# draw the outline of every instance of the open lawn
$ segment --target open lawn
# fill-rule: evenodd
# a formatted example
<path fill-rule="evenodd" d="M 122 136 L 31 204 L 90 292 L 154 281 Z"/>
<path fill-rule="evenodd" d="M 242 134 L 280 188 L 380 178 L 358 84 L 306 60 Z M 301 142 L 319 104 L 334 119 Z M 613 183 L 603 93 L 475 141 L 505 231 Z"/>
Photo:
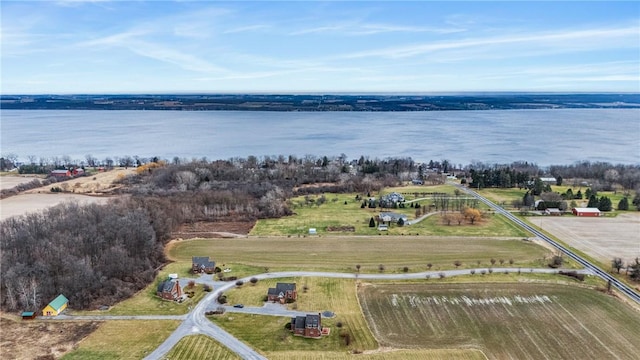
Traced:
<path fill-rule="evenodd" d="M 640 330 L 640 313 L 612 297 L 597 291 L 578 287 L 545 284 L 505 283 L 490 284 L 398 284 L 392 285 L 372 284 L 362 285 L 359 294 L 365 315 L 380 345 L 401 348 L 427 348 L 432 349 L 469 348 L 480 349 L 491 359 L 635 359 L 640 352 L 640 342 L 636 341 Z"/>
<path fill-rule="evenodd" d="M 370 219 L 376 217 L 382 211 L 391 211 L 404 214 L 409 220 L 413 220 L 422 215 L 422 211 L 408 206 L 399 209 L 361 208 L 361 200 L 355 200 L 355 194 L 330 194 L 326 195 L 298 197 L 290 200 L 295 215 L 274 219 L 265 219 L 259 220 L 251 231 L 249 235 L 258 236 L 286 235 L 291 236 L 308 236 L 309 228 L 315 228 L 319 235 L 377 235 L 381 234 L 400 235 L 427 235 L 498 236 L 528 236 L 520 229 L 513 226 L 499 215 L 488 215 L 480 222 L 472 225 L 465 221 L 462 225 L 448 226 L 439 221 L 431 220 L 435 215 L 437 219 L 440 215 L 435 213 L 424 221 L 411 225 L 399 226 L 392 223 L 388 231 L 378 231 L 377 227 L 369 227 Z M 433 199 L 429 198 L 416 202 L 427 208 L 433 203 Z M 406 199 L 411 199 L 408 194 Z"/>
<path fill-rule="evenodd" d="M 513 266 L 528 267 L 539 267 L 547 265 L 540 260 L 551 255 L 550 251 L 530 242 L 512 238 L 436 237 L 396 236 L 373 236 L 369 237 L 355 236 L 318 236 L 306 238 L 288 237 L 256 237 L 232 239 L 198 239 L 175 242 L 168 250 L 169 256 L 178 262 L 190 265 L 191 257 L 198 254 L 215 254 L 214 259 L 219 263 L 224 263 L 233 269 L 238 265 L 252 264 L 263 272 L 265 267 L 272 271 L 325 271 L 354 272 L 357 264 L 361 265 L 360 271 L 364 273 L 378 272 L 378 266 L 383 263 L 386 272 L 401 272 L 406 265 L 410 272 L 426 271 L 428 262 L 432 264 L 432 270 L 453 269 L 455 260 L 461 261 L 461 268 L 482 267 L 490 265 L 490 259 L 509 261 L 514 260 Z"/>
<path fill-rule="evenodd" d="M 74 315 L 179 315 L 188 313 L 190 305 L 196 304 L 203 298 L 206 293 L 201 285 L 196 284 L 193 289 L 195 292 L 194 296 L 185 300 L 184 302 L 180 303 L 160 299 L 156 294 L 156 290 L 159 283 L 160 279 L 166 279 L 166 275 L 160 274 L 154 282 L 131 297 L 116 304 L 108 310 L 104 311 L 95 310 L 93 311 L 70 311 Z M 183 289 L 188 285 L 186 281 L 181 281 L 180 285 Z"/>
<path fill-rule="evenodd" d="M 203 360 L 229 360 L 242 359 L 213 339 L 204 335 L 193 335 L 182 338 L 165 357 L 166 359 L 179 360 L 190 360 L 194 359 Z"/>
<path fill-rule="evenodd" d="M 335 317 L 322 319 L 322 326 L 331 328 L 331 334 L 319 340 L 294 337 L 283 327 L 291 318 L 285 318 L 233 313 L 210 317 L 214 321 L 242 340 L 264 352 L 275 351 L 336 351 L 377 349 L 378 345 L 372 335 L 362 314 L 356 294 L 355 280 L 314 278 L 296 278 L 292 279 L 280 279 L 279 282 L 295 282 L 297 286 L 298 299 L 295 303 L 286 305 L 291 309 L 313 313 L 328 310 L 335 313 Z M 268 287 L 274 286 L 276 281 L 265 280 L 258 282 L 257 286 L 245 285 L 241 288 L 226 292 L 230 303 L 242 302 L 255 306 L 261 304 L 261 298 L 266 294 Z M 351 344 L 347 347 L 340 336 L 340 332 L 346 332 L 350 334 Z M 340 329 L 335 326 L 339 321 L 344 326 Z M 307 290 L 303 290 L 306 284 Z"/>
<path fill-rule="evenodd" d="M 162 343 L 179 325 L 180 321 L 164 320 L 112 320 L 103 322 L 96 331 L 79 343 L 78 348 L 64 356 L 63 360 L 122 359 L 141 359 Z"/>

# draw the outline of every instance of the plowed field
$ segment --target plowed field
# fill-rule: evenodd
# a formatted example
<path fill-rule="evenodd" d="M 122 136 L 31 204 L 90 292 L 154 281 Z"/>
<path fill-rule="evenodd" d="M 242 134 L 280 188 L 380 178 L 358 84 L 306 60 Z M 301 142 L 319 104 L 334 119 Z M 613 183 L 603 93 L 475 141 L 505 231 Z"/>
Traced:
<path fill-rule="evenodd" d="M 489 359 L 636 359 L 640 351 L 640 313 L 611 297 L 593 290 L 569 286 L 519 283 L 515 284 L 497 284 L 371 285 L 363 287 L 360 296 L 364 312 L 371 328 L 381 345 L 400 348 L 473 348 L 482 350 Z"/>

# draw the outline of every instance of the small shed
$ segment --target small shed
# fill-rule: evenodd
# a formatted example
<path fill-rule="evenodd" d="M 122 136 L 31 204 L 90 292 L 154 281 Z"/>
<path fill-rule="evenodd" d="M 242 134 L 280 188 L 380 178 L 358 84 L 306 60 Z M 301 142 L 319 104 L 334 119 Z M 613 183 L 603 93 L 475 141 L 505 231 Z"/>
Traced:
<path fill-rule="evenodd" d="M 36 312 L 26 311 L 24 313 L 23 311 L 21 315 L 22 319 L 23 320 L 31 320 L 36 318 Z"/>
<path fill-rule="evenodd" d="M 597 208 L 574 208 L 573 207 L 572 212 L 575 216 L 584 217 L 597 217 L 601 216 L 601 211 Z"/>
<path fill-rule="evenodd" d="M 68 304 L 68 299 L 63 295 L 61 294 L 48 304 L 42 311 L 43 316 L 56 316 L 66 309 Z"/>

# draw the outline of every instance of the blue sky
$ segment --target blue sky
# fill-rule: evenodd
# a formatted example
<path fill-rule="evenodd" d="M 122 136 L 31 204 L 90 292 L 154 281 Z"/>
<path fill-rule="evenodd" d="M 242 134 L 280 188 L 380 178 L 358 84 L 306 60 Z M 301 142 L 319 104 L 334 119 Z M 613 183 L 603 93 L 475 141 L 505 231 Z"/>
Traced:
<path fill-rule="evenodd" d="M 511 2 L 416 1 L 412 2 L 386 1 L 279 2 L 271 1 L 109 1 L 91 0 L 9 1 L 1 0 L 1 94 L 67 93 L 244 93 L 248 92 L 277 93 L 521 91 L 546 92 L 640 92 L 640 3 L 631 1 Z"/>

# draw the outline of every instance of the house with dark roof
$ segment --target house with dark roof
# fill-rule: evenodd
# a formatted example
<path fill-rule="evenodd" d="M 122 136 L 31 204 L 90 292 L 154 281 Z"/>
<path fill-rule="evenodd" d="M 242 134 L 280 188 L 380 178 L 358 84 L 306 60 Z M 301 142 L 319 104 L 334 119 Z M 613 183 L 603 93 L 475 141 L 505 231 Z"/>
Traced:
<path fill-rule="evenodd" d="M 179 283 L 178 279 L 167 278 L 167 280 L 160 282 L 157 288 L 157 296 L 161 297 L 162 299 L 175 301 L 181 298 L 182 294 L 182 290 Z"/>
<path fill-rule="evenodd" d="M 291 302 L 297 299 L 296 283 L 277 283 L 275 288 L 268 288 L 267 299 L 270 302 L 279 302 L 283 304 L 287 302 Z"/>
<path fill-rule="evenodd" d="M 320 313 L 316 314 L 308 314 L 305 316 L 297 316 L 291 318 L 291 330 L 294 336 L 301 336 L 309 338 L 319 338 L 322 336 L 323 332 L 321 321 L 321 314 Z"/>
<path fill-rule="evenodd" d="M 405 224 L 408 220 L 408 219 L 407 215 L 393 212 L 382 212 L 379 214 L 379 218 L 381 222 L 390 224 L 393 223 L 398 223 L 398 222 L 401 218 Z"/>
<path fill-rule="evenodd" d="M 56 316 L 66 309 L 68 305 L 68 299 L 63 295 L 61 294 L 58 296 L 45 307 L 42 311 L 43 316 Z"/>
<path fill-rule="evenodd" d="M 192 257 L 192 273 L 204 273 L 211 274 L 215 272 L 215 261 L 211 261 L 208 257 Z"/>

